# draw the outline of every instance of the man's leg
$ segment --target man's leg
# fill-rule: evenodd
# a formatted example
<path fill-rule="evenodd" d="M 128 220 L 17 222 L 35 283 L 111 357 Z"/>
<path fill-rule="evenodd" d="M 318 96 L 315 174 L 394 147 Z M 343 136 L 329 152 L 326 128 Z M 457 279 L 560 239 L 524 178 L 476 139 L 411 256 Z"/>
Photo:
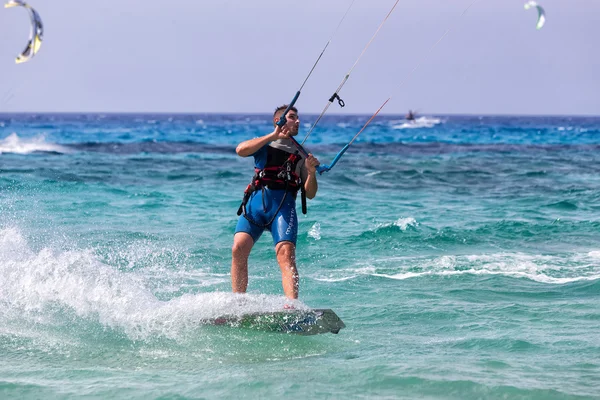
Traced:
<path fill-rule="evenodd" d="M 249 234 L 244 232 L 239 232 L 234 235 L 234 241 L 232 249 L 232 263 L 231 270 L 232 288 L 234 293 L 246 293 L 248 282 L 248 258 L 254 243 L 253 237 Z"/>
<path fill-rule="evenodd" d="M 295 244 L 288 241 L 278 242 L 275 248 L 278 262 L 282 273 L 282 284 L 285 296 L 291 299 L 298 299 L 298 294 L 299 276 L 297 270 L 295 260 Z"/>

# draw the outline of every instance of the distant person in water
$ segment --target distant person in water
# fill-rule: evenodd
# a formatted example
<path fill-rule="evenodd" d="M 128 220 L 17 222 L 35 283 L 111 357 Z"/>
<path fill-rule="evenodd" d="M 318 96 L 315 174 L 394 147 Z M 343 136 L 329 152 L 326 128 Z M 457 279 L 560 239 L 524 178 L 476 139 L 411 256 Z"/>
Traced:
<path fill-rule="evenodd" d="M 286 116 L 287 122 L 282 128 L 276 124 L 288 106 L 284 104 L 275 110 L 273 117 L 274 130 L 266 135 L 242 142 L 236 147 L 236 153 L 242 157 L 254 156 L 255 174 L 250 185 L 246 189 L 243 202 L 238 211 L 239 218 L 235 231 L 232 253 L 231 277 L 233 293 L 245 293 L 248 285 L 248 259 L 252 248 L 265 229 L 269 230 L 273 238 L 277 260 L 281 270 L 283 291 L 286 297 L 292 299 L 298 299 L 299 279 L 295 259 L 296 242 L 298 226 L 296 207 L 296 198 L 299 190 L 304 198 L 313 199 L 318 191 L 316 172 L 319 161 L 311 154 L 304 158 L 296 152 L 296 148 L 289 138 L 298 134 L 300 121 L 296 107 L 291 107 Z"/>
<path fill-rule="evenodd" d="M 413 121 L 415 121 L 416 117 L 416 112 L 413 112 L 412 110 L 408 110 L 410 111 L 406 114 L 405 119 L 412 122 Z"/>

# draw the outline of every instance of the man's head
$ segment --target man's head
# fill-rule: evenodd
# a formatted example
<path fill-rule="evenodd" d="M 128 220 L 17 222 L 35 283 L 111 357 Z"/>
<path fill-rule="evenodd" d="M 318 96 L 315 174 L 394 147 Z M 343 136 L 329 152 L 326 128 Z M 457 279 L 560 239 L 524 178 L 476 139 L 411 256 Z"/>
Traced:
<path fill-rule="evenodd" d="M 298 135 L 299 126 L 299 122 L 298 111 L 296 107 L 292 106 L 288 112 L 286 116 L 287 121 L 285 126 L 288 128 L 292 136 Z M 273 123 L 275 127 L 281 117 L 283 113 L 288 107 L 288 105 L 284 105 L 277 107 L 273 115 Z"/>

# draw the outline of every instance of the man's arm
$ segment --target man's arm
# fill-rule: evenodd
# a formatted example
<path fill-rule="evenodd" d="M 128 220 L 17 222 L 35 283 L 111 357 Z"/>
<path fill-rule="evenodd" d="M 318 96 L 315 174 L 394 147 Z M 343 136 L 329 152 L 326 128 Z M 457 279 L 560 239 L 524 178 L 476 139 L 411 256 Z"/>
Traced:
<path fill-rule="evenodd" d="M 285 139 L 289 138 L 289 131 L 286 127 L 282 128 L 277 125 L 274 131 L 264 136 L 248 140 L 241 143 L 237 146 L 236 151 L 237 154 L 242 157 L 247 157 L 252 155 L 263 147 L 271 142 L 275 141 L 279 139 Z"/>
<path fill-rule="evenodd" d="M 273 132 L 264 136 L 248 140 L 241 143 L 237 146 L 236 151 L 237 154 L 242 157 L 246 157 L 250 156 L 254 154 L 263 147 L 273 141 Z"/>

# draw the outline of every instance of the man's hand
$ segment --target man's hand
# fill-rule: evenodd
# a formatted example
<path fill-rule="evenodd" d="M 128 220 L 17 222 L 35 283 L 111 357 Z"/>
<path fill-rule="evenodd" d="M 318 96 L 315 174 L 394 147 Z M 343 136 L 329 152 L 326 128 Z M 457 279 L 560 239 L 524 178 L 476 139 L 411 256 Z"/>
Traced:
<path fill-rule="evenodd" d="M 274 141 L 282 139 L 288 139 L 292 136 L 290 130 L 287 126 L 287 125 L 282 126 L 284 127 L 277 126 L 271 135 L 271 141 Z"/>
<path fill-rule="evenodd" d="M 316 167 L 321 164 L 320 163 L 317 158 L 312 155 L 312 153 L 309 153 L 308 156 L 305 161 L 305 165 L 307 170 L 309 174 L 315 174 L 316 172 Z"/>

